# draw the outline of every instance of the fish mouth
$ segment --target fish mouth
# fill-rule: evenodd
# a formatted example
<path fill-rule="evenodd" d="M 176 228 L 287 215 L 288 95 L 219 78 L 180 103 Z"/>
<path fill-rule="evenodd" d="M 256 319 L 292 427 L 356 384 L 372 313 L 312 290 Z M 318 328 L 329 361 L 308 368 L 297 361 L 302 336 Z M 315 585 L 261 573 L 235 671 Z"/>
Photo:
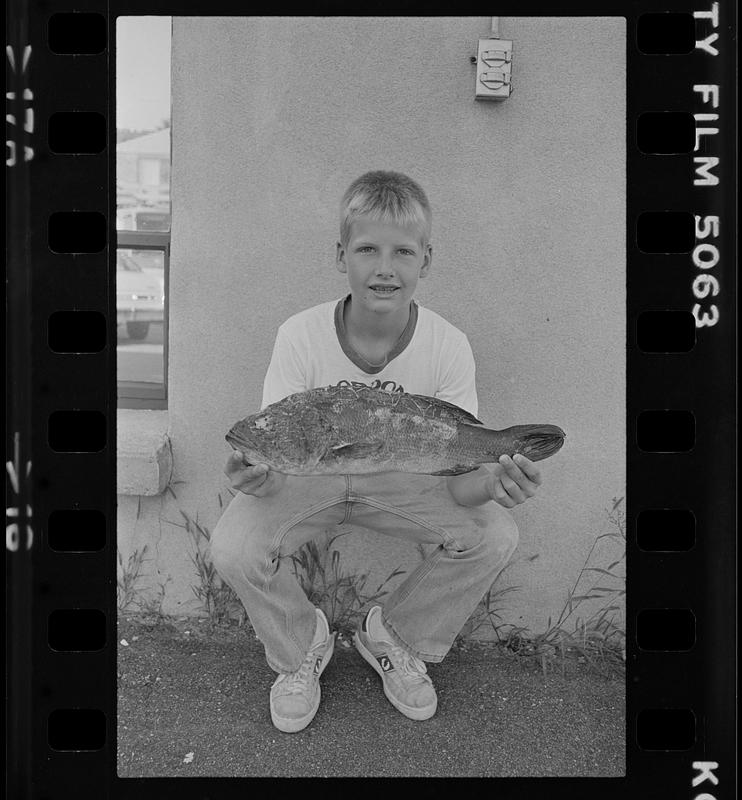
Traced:
<path fill-rule="evenodd" d="M 239 422 L 229 430 L 225 437 L 227 442 L 236 449 L 244 450 L 254 448 L 254 444 L 251 438 L 247 433 L 242 425 Z"/>
<path fill-rule="evenodd" d="M 248 444 L 243 437 L 236 435 L 234 431 L 230 431 L 226 434 L 225 439 L 229 445 L 236 449 L 240 450 Z"/>

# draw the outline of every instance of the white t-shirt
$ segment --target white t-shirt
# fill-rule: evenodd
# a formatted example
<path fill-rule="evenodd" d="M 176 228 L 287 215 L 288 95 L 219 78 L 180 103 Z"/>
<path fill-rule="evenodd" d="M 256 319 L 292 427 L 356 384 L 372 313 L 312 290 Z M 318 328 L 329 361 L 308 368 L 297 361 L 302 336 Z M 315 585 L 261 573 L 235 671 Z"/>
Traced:
<path fill-rule="evenodd" d="M 475 365 L 470 345 L 465 334 L 434 312 L 414 302 L 407 327 L 383 367 L 374 367 L 366 362 L 349 346 L 343 322 L 343 309 L 348 297 L 309 308 L 291 317 L 280 326 L 264 383 L 262 408 L 293 393 L 331 385 L 366 385 L 390 391 L 401 391 L 435 397 L 455 404 L 476 416 L 479 411 L 475 383 Z"/>

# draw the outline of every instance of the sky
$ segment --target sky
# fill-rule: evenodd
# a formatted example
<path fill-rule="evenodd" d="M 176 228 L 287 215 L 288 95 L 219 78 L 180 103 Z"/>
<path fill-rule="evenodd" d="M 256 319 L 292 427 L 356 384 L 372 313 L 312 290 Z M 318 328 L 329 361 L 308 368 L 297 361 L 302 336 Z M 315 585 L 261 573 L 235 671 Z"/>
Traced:
<path fill-rule="evenodd" d="M 116 65 L 117 95 L 117 129 L 149 130 L 159 126 L 162 120 L 170 118 L 170 67 L 171 17 L 120 17 L 117 22 L 117 61 Z"/>

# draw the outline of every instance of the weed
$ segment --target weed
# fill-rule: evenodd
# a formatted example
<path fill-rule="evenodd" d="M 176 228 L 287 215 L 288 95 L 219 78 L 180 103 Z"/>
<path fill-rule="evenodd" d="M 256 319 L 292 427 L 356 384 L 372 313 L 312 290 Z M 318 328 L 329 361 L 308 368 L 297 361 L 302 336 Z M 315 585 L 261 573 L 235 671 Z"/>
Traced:
<path fill-rule="evenodd" d="M 501 602 L 503 597 L 513 591 L 517 591 L 521 587 L 515 586 L 496 588 L 493 583 L 459 633 L 455 642 L 456 647 L 460 647 L 468 640 L 473 638 L 483 627 L 491 627 L 496 639 L 502 641 L 501 631 L 509 627 L 503 620 L 500 612 L 502 611 Z"/>
<path fill-rule="evenodd" d="M 195 568 L 198 582 L 190 587 L 197 599 L 201 601 L 211 623 L 216 625 L 224 623 L 237 616 L 241 625 L 246 615 L 243 607 L 232 588 L 219 576 L 209 555 L 208 546 L 211 536 L 210 531 L 195 519 L 179 509 L 180 513 L 184 520 L 184 525 L 170 520 L 170 524 L 183 528 L 190 534 L 194 545 L 194 551 L 189 557 Z"/>
<path fill-rule="evenodd" d="M 219 575 L 214 566 L 209 553 L 209 545 L 211 534 L 208 528 L 198 522 L 198 515 L 194 518 L 179 508 L 178 510 L 185 523 L 168 520 L 169 524 L 182 528 L 188 532 L 194 545 L 194 550 L 190 557 L 196 571 L 198 583 L 191 586 L 192 592 L 202 604 L 212 625 L 222 624 L 236 617 L 241 626 L 247 618 L 245 609 L 234 591 Z M 178 498 L 172 487 L 168 486 L 167 491 L 177 502 Z M 220 492 L 218 496 L 219 508 L 223 509 L 223 501 Z"/>
<path fill-rule="evenodd" d="M 311 603 L 323 610 L 332 628 L 345 637 L 350 637 L 355 629 L 358 621 L 370 607 L 388 593 L 386 587 L 391 580 L 405 572 L 395 568 L 372 592 L 367 589 L 368 573 L 346 574 L 343 569 L 340 552 L 331 545 L 345 532 L 334 536 L 326 536 L 323 542 L 311 541 L 290 556 L 292 568 L 296 577 Z"/>
<path fill-rule="evenodd" d="M 564 673 L 567 658 L 575 655 L 590 667 L 603 674 L 622 670 L 625 659 L 625 631 L 621 621 L 622 607 L 621 598 L 625 597 L 625 575 L 615 571 L 626 558 L 626 531 L 623 498 L 613 498 L 612 507 L 606 514 L 614 529 L 595 538 L 556 621 L 550 617 L 545 631 L 531 636 L 526 629 L 513 626 L 508 630 L 505 645 L 511 653 L 537 660 L 545 674 L 550 666 L 559 662 Z M 591 566 L 591 561 L 600 542 L 606 538 L 621 548 L 621 555 L 606 567 Z M 602 605 L 587 616 L 581 616 L 578 612 L 587 601 L 603 600 Z M 592 576 L 600 576 L 600 586 L 596 582 L 598 578 Z"/>
<path fill-rule="evenodd" d="M 485 594 L 457 636 L 454 645 L 459 648 L 463 649 L 467 641 L 473 638 L 475 634 L 484 627 L 491 627 L 496 641 L 501 642 L 505 631 L 510 632 L 514 626 L 503 621 L 501 601 L 509 593 L 519 590 L 520 586 L 510 586 L 496 589 L 496 584 L 504 573 L 515 563 L 511 561 L 501 570 L 496 579 Z M 532 562 L 540 556 L 536 554 L 521 560 Z M 418 550 L 423 558 L 425 557 L 425 550 L 419 546 Z"/>
<path fill-rule="evenodd" d="M 125 565 L 121 551 L 117 549 L 117 555 L 119 567 L 117 578 L 117 606 L 120 611 L 125 611 L 135 602 L 137 593 L 136 585 L 141 576 L 141 572 L 147 550 L 147 544 L 141 549 L 135 549 L 129 556 Z"/>
<path fill-rule="evenodd" d="M 145 616 L 155 619 L 158 622 L 164 622 L 168 617 L 162 611 L 166 590 L 166 585 L 173 580 L 169 575 L 165 580 L 158 583 L 158 590 L 156 595 L 152 598 L 146 600 L 141 598 L 138 602 L 139 608 Z"/>
<path fill-rule="evenodd" d="M 245 614 L 244 608 L 232 588 L 218 575 L 208 552 L 208 544 L 211 539 L 209 529 L 199 524 L 197 519 L 190 518 L 186 513 L 180 511 L 185 521 L 185 528 L 191 534 L 195 548 L 191 560 L 195 567 L 199 581 L 197 585 L 192 586 L 193 593 L 204 605 L 210 620 L 214 624 L 220 624 L 226 622 L 236 614 L 243 619 Z"/>

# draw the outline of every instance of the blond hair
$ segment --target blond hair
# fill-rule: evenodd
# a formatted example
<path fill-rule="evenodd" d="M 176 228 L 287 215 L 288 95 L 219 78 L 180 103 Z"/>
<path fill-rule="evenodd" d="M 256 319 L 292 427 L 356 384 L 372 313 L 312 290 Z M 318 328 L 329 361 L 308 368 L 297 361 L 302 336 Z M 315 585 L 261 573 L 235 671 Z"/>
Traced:
<path fill-rule="evenodd" d="M 418 224 L 421 228 L 423 244 L 427 245 L 431 234 L 432 212 L 427 196 L 419 184 L 404 174 L 396 172 L 378 170 L 365 173 L 351 183 L 342 198 L 340 209 L 340 234 L 341 242 L 345 247 L 349 241 L 352 222 L 361 215 L 366 215 L 377 221 L 403 225 Z"/>

